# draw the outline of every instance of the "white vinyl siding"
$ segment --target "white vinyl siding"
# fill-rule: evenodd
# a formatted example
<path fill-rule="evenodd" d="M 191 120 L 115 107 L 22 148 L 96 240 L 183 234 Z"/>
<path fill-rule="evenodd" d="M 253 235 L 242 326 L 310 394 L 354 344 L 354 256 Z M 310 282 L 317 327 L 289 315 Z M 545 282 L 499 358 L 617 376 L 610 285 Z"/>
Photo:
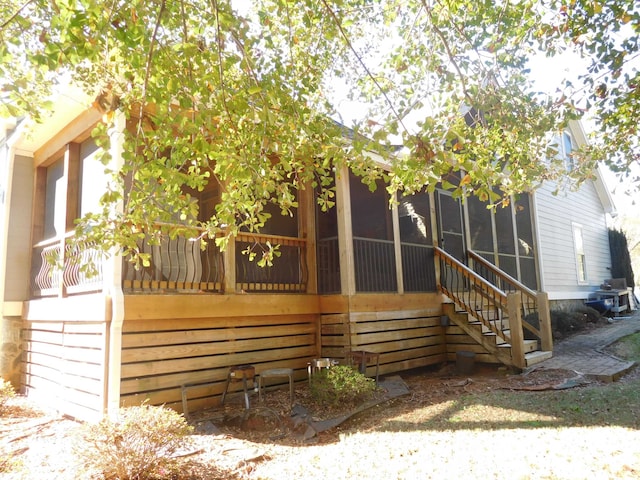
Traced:
<path fill-rule="evenodd" d="M 585 298 L 606 279 L 610 277 L 611 262 L 605 212 L 593 182 L 585 182 L 578 191 L 553 195 L 554 184 L 546 183 L 534 193 L 541 266 L 542 288 L 547 291 L 552 299 L 557 299 L 561 292 L 574 298 Z M 574 224 L 581 225 L 587 277 L 585 282 L 580 283 L 574 243 Z"/>

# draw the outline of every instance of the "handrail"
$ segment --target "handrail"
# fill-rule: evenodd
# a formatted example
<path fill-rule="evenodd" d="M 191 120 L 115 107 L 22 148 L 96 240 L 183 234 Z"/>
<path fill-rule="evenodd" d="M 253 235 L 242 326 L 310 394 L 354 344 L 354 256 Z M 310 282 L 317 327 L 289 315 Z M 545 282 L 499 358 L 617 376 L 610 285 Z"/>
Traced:
<path fill-rule="evenodd" d="M 469 314 L 482 323 L 485 327 L 507 343 L 511 343 L 511 337 L 502 324 L 504 316 L 503 312 L 507 311 L 508 299 L 507 294 L 492 284 L 438 246 L 433 248 L 436 256 L 440 258 L 441 266 L 440 290 L 449 297 Z M 462 280 L 456 276 L 448 277 L 442 263 L 451 267 L 462 275 Z"/>
<path fill-rule="evenodd" d="M 34 244 L 32 248 L 42 248 L 52 246 L 59 244 L 63 240 L 73 237 L 75 235 L 75 231 L 72 230 L 67 232 L 63 235 L 58 235 L 54 237 L 42 240 Z"/>
<path fill-rule="evenodd" d="M 277 244 L 291 246 L 304 246 L 307 242 L 307 238 L 292 237 L 276 235 L 248 232 L 238 232 L 236 236 L 236 241 L 248 241 L 261 242 L 268 241 Z"/>
<path fill-rule="evenodd" d="M 515 289 L 521 291 L 534 300 L 537 295 L 534 291 L 519 281 L 500 269 L 472 250 L 468 249 L 467 253 L 470 258 L 482 264 L 493 273 L 500 278 L 515 287 Z"/>
<path fill-rule="evenodd" d="M 548 345 L 548 339 L 543 340 L 544 335 L 541 329 L 531 324 L 527 319 L 530 314 L 539 315 L 538 301 L 539 295 L 528 287 L 523 284 L 519 281 L 500 269 L 472 250 L 466 250 L 469 257 L 500 279 L 508 283 L 513 289 L 513 291 L 522 294 L 521 308 L 522 310 L 522 326 L 536 337 L 542 340 L 545 345 Z"/>
<path fill-rule="evenodd" d="M 452 264 L 462 273 L 468 278 L 472 278 L 475 282 L 480 284 L 487 290 L 496 292 L 502 299 L 503 297 L 506 304 L 507 293 L 492 284 L 480 275 L 439 247 L 434 246 L 434 250 L 439 257 L 447 259 L 448 262 Z"/>

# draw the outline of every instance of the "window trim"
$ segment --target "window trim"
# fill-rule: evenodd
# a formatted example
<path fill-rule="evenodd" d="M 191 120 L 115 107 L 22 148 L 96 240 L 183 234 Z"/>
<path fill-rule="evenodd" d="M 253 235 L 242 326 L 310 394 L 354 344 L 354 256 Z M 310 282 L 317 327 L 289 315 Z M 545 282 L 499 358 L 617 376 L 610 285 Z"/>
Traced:
<path fill-rule="evenodd" d="M 584 230 L 582 225 L 578 223 L 572 222 L 572 236 L 574 251 L 574 255 L 576 270 L 576 276 L 578 285 L 588 285 L 588 279 L 587 258 L 584 246 Z M 579 237 L 579 242 L 577 241 Z"/>

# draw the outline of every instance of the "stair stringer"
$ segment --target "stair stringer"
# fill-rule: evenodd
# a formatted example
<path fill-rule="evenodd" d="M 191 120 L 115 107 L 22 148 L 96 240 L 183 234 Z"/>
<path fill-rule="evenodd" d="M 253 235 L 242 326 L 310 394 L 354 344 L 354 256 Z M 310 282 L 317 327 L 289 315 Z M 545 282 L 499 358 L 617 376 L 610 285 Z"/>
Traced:
<path fill-rule="evenodd" d="M 469 320 L 470 314 L 466 312 L 460 312 L 456 310 L 455 304 L 446 302 L 443 306 L 443 312 L 454 324 L 460 328 L 480 345 L 489 353 L 493 355 L 502 363 L 508 366 L 516 366 L 511 355 L 511 348 L 508 344 L 498 347 L 495 342 L 495 337 L 491 337 L 483 333 L 479 327 L 469 324 Z"/>

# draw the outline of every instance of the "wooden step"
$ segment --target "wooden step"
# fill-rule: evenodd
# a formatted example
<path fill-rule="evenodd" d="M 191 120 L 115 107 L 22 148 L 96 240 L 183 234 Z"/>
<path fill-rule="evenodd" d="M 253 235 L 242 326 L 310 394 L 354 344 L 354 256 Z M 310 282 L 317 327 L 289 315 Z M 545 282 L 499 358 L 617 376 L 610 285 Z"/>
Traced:
<path fill-rule="evenodd" d="M 475 322 L 469 322 L 469 325 L 476 329 L 476 330 L 480 330 L 482 334 L 489 337 L 494 335 L 496 338 L 496 343 L 504 343 L 505 341 L 501 335 L 496 333 L 491 330 L 485 325 L 483 323 L 474 321 Z M 503 327 L 502 329 L 498 328 L 505 336 L 509 336 L 509 329 Z"/>
<path fill-rule="evenodd" d="M 538 349 L 538 341 L 536 340 L 524 340 L 524 344 L 523 348 L 525 355 L 525 357 L 528 353 L 540 351 Z M 503 343 L 496 346 L 503 348 L 511 348 L 511 344 L 507 343 Z"/>
<path fill-rule="evenodd" d="M 552 351 L 543 351 L 537 350 L 525 354 L 525 360 L 527 366 L 531 366 L 544 361 L 552 357 Z"/>

